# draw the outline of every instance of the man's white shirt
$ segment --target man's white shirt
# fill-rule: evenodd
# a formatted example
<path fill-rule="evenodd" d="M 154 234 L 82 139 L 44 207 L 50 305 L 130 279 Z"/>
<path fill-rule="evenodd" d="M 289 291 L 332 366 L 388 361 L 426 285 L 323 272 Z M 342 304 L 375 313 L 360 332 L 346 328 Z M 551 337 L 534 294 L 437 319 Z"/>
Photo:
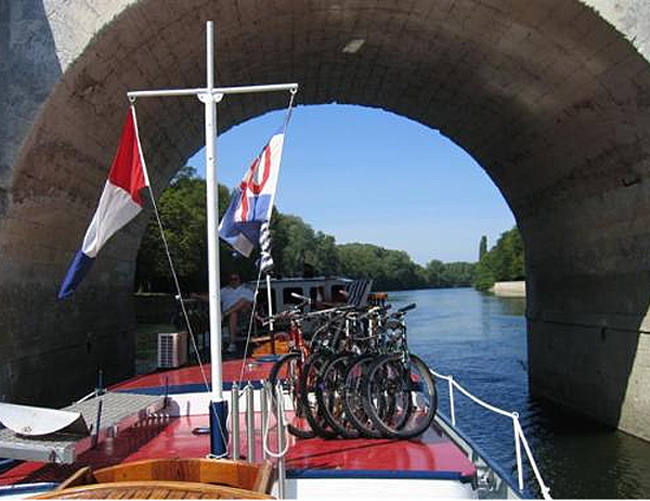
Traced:
<path fill-rule="evenodd" d="M 254 292 L 244 285 L 240 285 L 239 287 L 233 288 L 228 286 L 221 288 L 221 301 L 222 311 L 226 312 L 236 304 L 241 298 L 252 303 L 254 298 Z"/>

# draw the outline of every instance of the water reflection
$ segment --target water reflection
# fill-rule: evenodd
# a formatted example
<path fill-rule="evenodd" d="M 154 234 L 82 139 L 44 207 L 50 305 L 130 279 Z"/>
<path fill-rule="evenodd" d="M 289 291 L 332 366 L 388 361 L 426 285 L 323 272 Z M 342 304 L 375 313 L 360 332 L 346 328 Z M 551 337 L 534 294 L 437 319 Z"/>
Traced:
<path fill-rule="evenodd" d="M 437 290 L 393 292 L 389 294 L 390 301 L 396 308 L 415 301 L 419 307 L 408 314 L 409 342 L 412 351 L 420 355 L 439 373 L 453 375 L 458 382 L 477 396 L 503 409 L 520 412 L 522 425 L 546 482 L 551 488 L 551 494 L 557 498 L 650 498 L 650 444 L 625 434 L 533 401 L 528 394 L 525 300 L 518 298 L 500 298 L 479 293 L 471 289 L 445 289 Z M 511 420 L 482 410 L 464 398 L 456 397 L 456 414 L 459 424 L 487 453 L 515 475 L 514 447 Z M 447 384 L 438 384 L 440 411 L 449 414 Z M 491 430 L 488 434 L 479 435 L 478 430 Z"/>

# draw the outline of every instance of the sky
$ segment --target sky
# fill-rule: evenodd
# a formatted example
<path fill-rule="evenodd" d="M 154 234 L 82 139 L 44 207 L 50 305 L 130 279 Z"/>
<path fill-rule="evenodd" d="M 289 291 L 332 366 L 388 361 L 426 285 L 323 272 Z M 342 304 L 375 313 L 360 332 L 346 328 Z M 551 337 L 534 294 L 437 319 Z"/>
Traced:
<path fill-rule="evenodd" d="M 487 235 L 490 248 L 500 235 L 515 225 L 514 217 L 498 189 L 480 166 L 461 148 L 435 130 L 389 112 L 359 106 L 333 105 L 296 106 L 287 131 L 275 204 L 282 213 L 298 215 L 315 230 L 334 236 L 337 243 L 363 242 L 407 252 L 415 262 L 424 265 L 434 259 L 446 262 L 461 261 L 476 262 L 481 235 Z M 285 111 L 275 111 L 250 120 L 229 130 L 217 139 L 217 178 L 220 183 L 232 188 L 241 181 L 246 169 L 267 141 L 283 123 Z M 196 168 L 199 175 L 205 176 L 205 154 L 202 148 L 187 163 Z"/>

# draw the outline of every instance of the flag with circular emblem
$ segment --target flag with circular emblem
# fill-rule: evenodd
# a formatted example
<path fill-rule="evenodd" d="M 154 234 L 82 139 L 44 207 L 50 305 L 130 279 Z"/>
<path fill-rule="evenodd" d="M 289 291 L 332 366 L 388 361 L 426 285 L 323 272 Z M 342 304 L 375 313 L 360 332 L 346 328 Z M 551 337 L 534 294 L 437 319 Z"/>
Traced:
<path fill-rule="evenodd" d="M 276 190 L 281 159 L 284 137 L 284 132 L 279 132 L 272 137 L 248 168 L 241 183 L 236 189 L 229 207 L 224 216 L 219 227 L 220 238 L 227 242 L 242 255 L 249 257 L 253 249 L 259 244 L 261 224 L 270 219 Z"/>

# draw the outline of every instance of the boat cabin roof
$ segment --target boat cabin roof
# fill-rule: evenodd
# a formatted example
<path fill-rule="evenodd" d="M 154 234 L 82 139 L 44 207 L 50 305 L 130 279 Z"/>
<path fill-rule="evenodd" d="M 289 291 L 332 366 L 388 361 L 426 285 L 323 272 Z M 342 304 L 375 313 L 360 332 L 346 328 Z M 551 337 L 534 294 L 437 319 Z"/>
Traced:
<path fill-rule="evenodd" d="M 319 276 L 307 278 L 303 277 L 271 278 L 271 299 L 274 312 L 284 311 L 294 305 L 300 303 L 300 299 L 293 296 L 294 293 L 311 299 L 313 304 L 318 308 L 318 303 L 338 304 L 345 304 L 346 298 L 344 291 L 354 281 L 348 278 Z M 257 300 L 264 304 L 268 301 L 266 290 L 266 284 L 263 280 L 260 284 L 260 294 Z M 249 282 L 248 286 L 254 289 L 257 282 Z"/>

